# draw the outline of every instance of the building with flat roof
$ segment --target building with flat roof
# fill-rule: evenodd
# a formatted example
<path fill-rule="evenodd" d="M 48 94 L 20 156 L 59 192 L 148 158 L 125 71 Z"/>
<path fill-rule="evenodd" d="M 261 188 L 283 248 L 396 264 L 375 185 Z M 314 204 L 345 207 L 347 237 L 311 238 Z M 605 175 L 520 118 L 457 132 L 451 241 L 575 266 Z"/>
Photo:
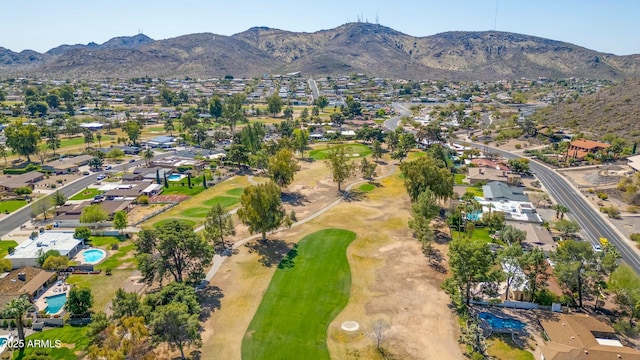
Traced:
<path fill-rule="evenodd" d="M 46 231 L 33 240 L 27 240 L 16 247 L 13 253 L 4 257 L 10 260 L 13 268 L 17 268 L 37 265 L 37 260 L 41 251 L 46 252 L 50 250 L 55 250 L 59 251 L 61 255 L 71 258 L 76 255 L 83 245 L 83 241 L 73 237 L 74 232 L 70 231 Z"/>

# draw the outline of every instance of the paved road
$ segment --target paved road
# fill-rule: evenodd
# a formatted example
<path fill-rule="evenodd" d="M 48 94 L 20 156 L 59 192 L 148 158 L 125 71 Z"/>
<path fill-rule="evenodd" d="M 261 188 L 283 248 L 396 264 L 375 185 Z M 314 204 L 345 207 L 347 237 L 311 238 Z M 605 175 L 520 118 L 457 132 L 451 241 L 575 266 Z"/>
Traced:
<path fill-rule="evenodd" d="M 317 87 L 317 85 L 314 79 L 310 78 L 308 79 L 308 83 L 312 92 L 313 101 L 317 100 L 319 97 L 319 91 Z"/>
<path fill-rule="evenodd" d="M 530 167 L 538 179 L 545 187 L 551 196 L 555 199 L 557 203 L 563 204 L 570 209 L 569 215 L 579 224 L 588 241 L 593 244 L 599 244 L 599 237 L 605 237 L 615 246 L 622 256 L 623 261 L 640 274 L 640 260 L 637 254 L 627 243 L 621 236 L 620 232 L 615 229 L 605 220 L 601 214 L 590 205 L 586 199 L 580 194 L 578 189 L 573 186 L 562 176 L 555 171 L 534 160 L 530 162 Z M 520 156 L 503 150 L 489 147 L 490 150 L 503 156 L 508 159 L 520 158 Z M 484 150 L 485 145 L 459 142 L 464 145 L 473 145 Z"/>
<path fill-rule="evenodd" d="M 31 219 L 31 206 L 26 206 L 19 210 L 14 212 L 0 221 L 0 237 L 7 235 L 10 232 L 27 222 Z M 65 196 L 70 197 L 93 183 L 97 182 L 97 176 L 106 172 L 104 170 L 79 179 L 59 189 Z M 116 172 L 121 171 L 125 168 L 130 169 L 138 165 L 144 164 L 144 160 L 140 160 L 130 163 L 125 163 L 121 165 L 113 166 L 111 172 Z M 161 158 L 166 156 L 173 155 L 173 153 L 164 153 L 156 156 L 155 158 Z M 51 197 L 52 195 L 47 196 Z"/>
<path fill-rule="evenodd" d="M 393 102 L 392 107 L 400 114 L 389 119 L 384 121 L 384 126 L 388 129 L 392 131 L 396 131 L 394 130 L 399 126 L 399 122 L 403 116 L 410 116 L 412 115 L 411 111 L 404 106 L 404 105 L 398 103 L 394 103 Z"/>

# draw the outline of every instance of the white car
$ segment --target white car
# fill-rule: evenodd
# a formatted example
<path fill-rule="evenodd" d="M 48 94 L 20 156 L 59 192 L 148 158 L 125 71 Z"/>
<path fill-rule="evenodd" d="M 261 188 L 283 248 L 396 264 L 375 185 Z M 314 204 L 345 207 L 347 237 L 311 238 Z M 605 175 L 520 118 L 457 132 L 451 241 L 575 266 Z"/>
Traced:
<path fill-rule="evenodd" d="M 97 179 L 98 181 L 102 180 L 106 178 L 106 175 L 102 174 L 98 175 Z"/>
<path fill-rule="evenodd" d="M 601 252 L 602 250 L 601 246 L 598 244 L 594 244 L 593 246 L 593 250 L 596 252 Z"/>

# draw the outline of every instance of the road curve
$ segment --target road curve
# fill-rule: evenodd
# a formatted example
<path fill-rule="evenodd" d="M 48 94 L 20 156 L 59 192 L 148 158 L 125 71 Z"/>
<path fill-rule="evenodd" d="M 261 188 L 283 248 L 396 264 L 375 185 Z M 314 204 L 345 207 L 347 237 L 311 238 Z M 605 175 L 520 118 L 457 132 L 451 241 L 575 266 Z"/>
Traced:
<path fill-rule="evenodd" d="M 640 259 L 638 255 L 622 237 L 623 236 L 618 230 L 613 228 L 603 217 L 603 215 L 593 208 L 584 197 L 580 194 L 578 189 L 573 186 L 562 176 L 552 169 L 535 160 L 530 160 L 530 168 L 537 178 L 544 186 L 548 192 L 557 202 L 566 206 L 570 209 L 569 215 L 579 224 L 588 241 L 593 244 L 599 244 L 599 237 L 605 237 L 615 246 L 622 256 L 623 261 L 640 274 Z M 464 142 L 458 141 L 457 143 L 464 145 L 477 147 L 483 149 L 487 148 L 496 153 L 508 159 L 520 158 L 521 156 L 496 148 L 486 146 L 482 144 Z"/>
<path fill-rule="evenodd" d="M 402 117 L 407 116 L 411 116 L 411 111 L 401 104 L 397 103 L 392 104 L 393 109 L 397 111 L 400 114 L 389 119 L 384 121 L 384 126 L 391 131 L 395 131 L 398 126 L 400 121 Z"/>

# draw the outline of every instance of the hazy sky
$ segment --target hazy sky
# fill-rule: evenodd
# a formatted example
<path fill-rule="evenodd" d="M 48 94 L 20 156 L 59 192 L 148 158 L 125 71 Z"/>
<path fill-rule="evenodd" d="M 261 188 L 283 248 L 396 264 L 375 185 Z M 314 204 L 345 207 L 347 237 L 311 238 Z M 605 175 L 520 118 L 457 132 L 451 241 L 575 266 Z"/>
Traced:
<path fill-rule="evenodd" d="M 364 0 L 321 0 L 317 1 L 261 0 L 153 0 L 108 0 L 104 1 L 88 0 L 4 0 L 2 21 L 0 21 L 0 46 L 16 51 L 31 49 L 42 52 L 59 45 L 94 42 L 102 43 L 113 37 L 133 35 L 141 32 L 157 40 L 198 32 L 210 32 L 229 36 L 255 26 L 266 26 L 285 30 L 310 32 L 337 27 L 343 23 L 359 20 L 376 23 L 376 15 L 379 23 L 410 35 L 425 36 L 447 31 L 470 31 L 499 30 L 538 36 L 572 43 L 594 50 L 622 55 L 640 54 L 640 1 L 634 0 L 395 0 L 388 1 Z"/>

